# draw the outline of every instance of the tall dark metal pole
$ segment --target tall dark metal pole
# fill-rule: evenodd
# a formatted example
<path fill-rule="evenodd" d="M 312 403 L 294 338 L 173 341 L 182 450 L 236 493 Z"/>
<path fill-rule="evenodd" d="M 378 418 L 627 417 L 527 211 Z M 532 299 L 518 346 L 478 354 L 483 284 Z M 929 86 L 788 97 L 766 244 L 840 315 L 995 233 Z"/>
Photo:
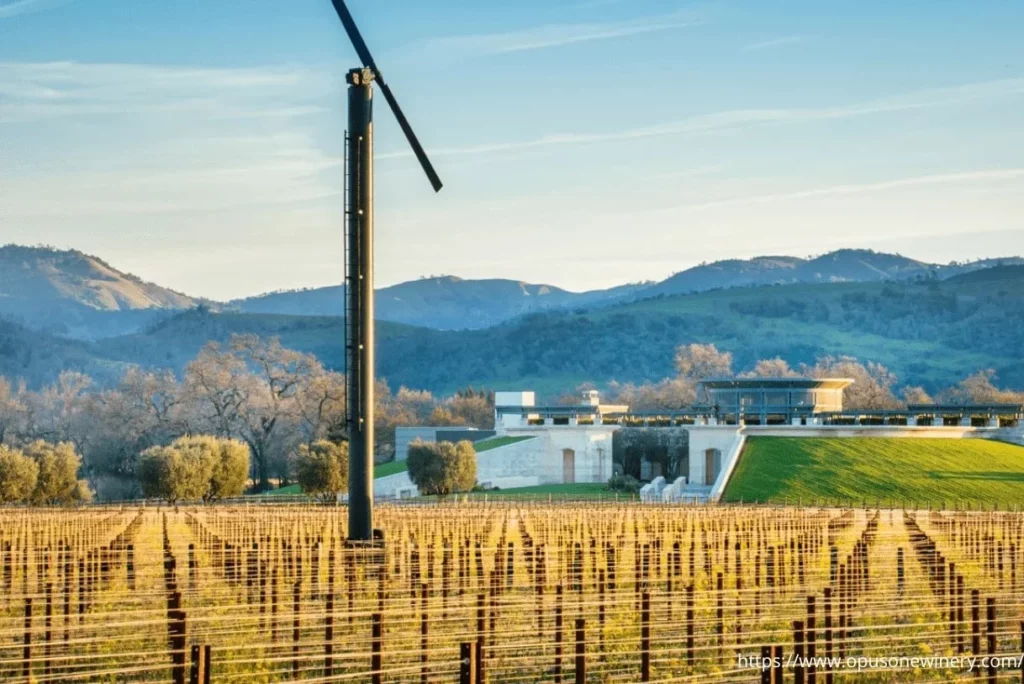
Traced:
<path fill-rule="evenodd" d="M 372 535 L 374 424 L 374 338 L 373 241 L 373 147 L 372 92 L 373 72 L 367 68 L 351 70 L 348 75 L 348 111 L 349 115 L 347 156 L 348 172 L 346 307 L 347 399 L 347 422 L 349 438 L 349 540 L 354 541 L 371 541 Z"/>

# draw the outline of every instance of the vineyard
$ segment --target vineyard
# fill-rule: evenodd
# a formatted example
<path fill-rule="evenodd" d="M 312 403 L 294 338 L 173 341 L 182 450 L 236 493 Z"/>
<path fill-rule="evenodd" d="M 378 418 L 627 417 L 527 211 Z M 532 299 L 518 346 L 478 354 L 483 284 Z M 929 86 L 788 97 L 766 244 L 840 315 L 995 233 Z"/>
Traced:
<path fill-rule="evenodd" d="M 501 500 L 453 504 L 380 506 L 375 519 L 383 537 L 372 545 L 346 546 L 346 510 L 339 507 L 271 505 L 162 508 L 5 509 L 0 524 L 0 681 L 16 684 L 31 682 L 518 682 L 699 681 L 704 682 L 1021 681 L 1022 669 L 1017 662 L 967 669 L 890 663 L 866 672 L 851 671 L 847 659 L 994 654 L 1020 656 L 1024 631 L 1024 515 L 1010 512 L 911 511 L 826 508 L 651 506 L 602 502 L 546 504 Z M 815 664 L 793 658 L 840 658 Z M 760 657 L 780 659 L 762 669 Z"/>

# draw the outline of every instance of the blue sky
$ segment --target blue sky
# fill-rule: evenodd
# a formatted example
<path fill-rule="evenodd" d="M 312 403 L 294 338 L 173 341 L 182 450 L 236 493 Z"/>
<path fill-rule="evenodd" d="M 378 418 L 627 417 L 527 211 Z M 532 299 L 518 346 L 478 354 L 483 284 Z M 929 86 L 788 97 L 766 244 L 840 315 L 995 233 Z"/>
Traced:
<path fill-rule="evenodd" d="M 434 196 L 380 99 L 377 110 L 377 285 L 433 274 L 515 278 L 578 290 L 662 277 L 702 261 L 767 254 L 813 255 L 841 247 L 868 247 L 937 262 L 1024 253 L 1024 11 L 1024 3 L 1006 0 L 839 0 L 797 1 L 531 0 L 479 2 L 352 0 L 350 8 L 446 185 Z M 82 248 L 145 278 L 193 294 L 221 298 L 338 282 L 342 276 L 341 201 L 345 71 L 357 62 L 328 0 L 0 0 L 0 241 Z"/>

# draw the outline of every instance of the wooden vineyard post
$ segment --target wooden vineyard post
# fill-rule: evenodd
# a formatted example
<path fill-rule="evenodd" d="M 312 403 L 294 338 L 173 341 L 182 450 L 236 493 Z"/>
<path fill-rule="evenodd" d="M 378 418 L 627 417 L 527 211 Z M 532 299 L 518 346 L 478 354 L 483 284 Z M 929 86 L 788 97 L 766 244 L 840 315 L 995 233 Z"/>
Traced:
<path fill-rule="evenodd" d="M 134 546 L 130 543 L 126 548 L 125 560 L 126 574 L 129 590 L 135 591 L 135 578 L 134 555 Z"/>
<path fill-rule="evenodd" d="M 847 592 L 848 586 L 846 582 L 846 566 L 840 566 L 838 574 L 839 585 L 838 592 L 838 611 L 839 615 L 837 641 L 838 639 L 838 656 L 843 659 L 846 655 L 847 599 Z"/>
<path fill-rule="evenodd" d="M 211 680 L 210 668 L 211 650 L 211 646 L 195 644 L 191 648 L 191 667 L 189 679 L 189 684 L 210 684 Z"/>
<path fill-rule="evenodd" d="M 833 684 L 832 660 L 833 654 L 833 629 L 832 606 L 832 588 L 827 586 L 824 590 L 824 615 L 826 671 L 825 679 L 827 684 Z"/>
<path fill-rule="evenodd" d="M 956 592 L 957 590 L 957 613 L 956 617 L 957 637 L 957 650 L 959 654 L 963 654 L 965 650 L 964 617 L 964 595 L 965 589 L 964 576 L 961 574 L 957 576 Z"/>
<path fill-rule="evenodd" d="M 326 604 L 325 631 L 324 635 L 325 641 L 324 651 L 325 655 L 324 664 L 324 677 L 329 678 L 333 676 L 333 663 L 334 659 L 333 655 L 334 643 L 334 595 L 333 591 L 329 591 L 326 598 Z"/>
<path fill-rule="evenodd" d="M 13 589 L 13 570 L 12 566 L 13 546 L 11 542 L 4 542 L 2 549 L 3 549 L 3 587 L 9 591 Z"/>
<path fill-rule="evenodd" d="M 484 654 L 485 640 L 486 612 L 486 595 L 482 592 L 477 595 L 477 635 L 475 659 L 476 673 L 476 680 L 478 684 L 482 684 L 485 676 Z"/>
<path fill-rule="evenodd" d="M 460 667 L 459 684 L 477 684 L 476 650 L 475 645 L 471 642 L 464 642 L 460 644 Z"/>
<path fill-rule="evenodd" d="M 772 677 L 774 670 L 772 666 L 772 646 L 761 646 L 761 674 L 760 678 L 761 684 L 772 684 Z"/>
<path fill-rule="evenodd" d="M 642 593 L 641 604 L 641 682 L 649 682 L 651 675 L 651 637 L 650 614 L 650 592 L 646 590 Z"/>
<path fill-rule="evenodd" d="M 536 607 L 538 638 L 543 640 L 543 630 L 544 588 L 544 575 L 542 570 L 544 561 L 544 548 L 542 544 L 535 552 L 534 561 L 536 567 L 534 572 L 536 589 Z"/>
<path fill-rule="evenodd" d="M 904 591 L 905 579 L 905 571 L 904 550 L 902 546 L 897 549 L 897 593 L 902 596 Z"/>
<path fill-rule="evenodd" d="M 496 633 L 498 613 L 497 607 L 498 595 L 501 585 L 501 579 L 499 571 L 491 572 L 489 586 L 489 609 L 488 613 L 489 621 L 488 628 L 489 643 L 497 643 L 495 635 Z"/>
<path fill-rule="evenodd" d="M 718 655 L 721 659 L 724 643 L 724 577 L 723 573 L 719 572 L 716 578 L 716 624 L 715 628 L 717 636 L 717 640 L 719 651 Z"/>
<path fill-rule="evenodd" d="M 170 622 L 169 626 L 171 635 L 172 665 L 172 679 L 175 684 L 185 684 L 186 678 L 186 657 L 185 653 L 186 641 L 186 631 L 185 612 L 178 608 L 169 612 Z"/>
<path fill-rule="evenodd" d="M 575 626 L 575 684 L 585 684 L 587 680 L 586 667 L 585 619 L 577 618 Z"/>
<path fill-rule="evenodd" d="M 555 624 L 555 647 L 554 682 L 559 684 L 562 680 L 563 636 L 563 606 L 562 602 L 563 590 L 562 584 L 559 584 L 556 589 Z"/>
<path fill-rule="evenodd" d="M 86 576 L 85 563 L 83 559 L 79 558 L 78 565 L 78 575 L 79 579 L 78 586 L 78 620 L 80 626 L 84 623 L 84 616 L 86 609 Z"/>
<path fill-rule="evenodd" d="M 948 591 L 948 611 L 950 644 L 952 648 L 956 646 L 957 638 L 956 613 L 956 605 L 957 601 L 956 594 L 956 564 L 952 562 L 949 564 L 948 581 L 949 586 Z"/>
<path fill-rule="evenodd" d="M 804 621 L 793 621 L 794 639 L 794 684 L 805 684 L 805 672 L 803 663 L 804 659 Z"/>
<path fill-rule="evenodd" d="M 686 631 L 687 637 L 686 641 L 687 657 L 688 664 L 692 666 L 695 658 L 694 649 L 694 586 L 691 582 L 686 589 Z"/>
<path fill-rule="evenodd" d="M 780 644 L 773 647 L 774 656 L 772 663 L 773 674 L 772 677 L 772 684 L 783 684 L 784 676 L 784 669 L 783 648 Z"/>
<path fill-rule="evenodd" d="M 737 577 L 736 578 L 736 596 L 737 594 L 735 613 L 735 637 L 737 649 L 742 638 L 743 624 L 742 626 L 743 613 L 742 604 L 744 587 L 742 574 L 741 543 L 737 540 L 735 550 L 735 557 Z"/>
<path fill-rule="evenodd" d="M 427 583 L 421 583 L 421 607 L 420 611 L 421 615 L 420 627 L 421 631 L 421 681 L 425 683 L 428 677 L 428 587 Z"/>
<path fill-rule="evenodd" d="M 382 617 L 381 613 L 374 613 L 372 619 L 372 644 L 371 667 L 371 681 L 375 684 L 380 684 L 382 680 L 382 650 L 383 632 Z"/>
<path fill-rule="evenodd" d="M 299 679 L 299 653 L 301 633 L 300 612 L 301 582 L 298 581 L 293 584 L 293 632 L 292 639 L 293 643 L 292 652 L 292 676 L 295 680 Z"/>
<path fill-rule="evenodd" d="M 971 592 L 971 622 L 972 644 L 972 655 L 980 655 L 981 651 L 980 638 L 980 591 L 974 588 Z"/>
<path fill-rule="evenodd" d="M 31 670 L 32 646 L 32 598 L 26 598 L 24 609 L 24 627 L 23 650 L 23 672 L 22 676 L 28 681 L 30 680 Z"/>
<path fill-rule="evenodd" d="M 278 569 L 276 565 L 272 568 L 271 575 L 271 590 L 270 594 L 271 606 L 271 639 L 272 643 L 276 643 L 278 639 L 278 614 L 279 610 L 278 575 Z"/>
<path fill-rule="evenodd" d="M 71 550 L 69 545 L 65 546 L 63 568 L 64 576 L 63 599 L 63 639 L 66 649 L 70 639 L 69 628 L 70 630 L 70 612 L 72 567 L 71 560 Z"/>
<path fill-rule="evenodd" d="M 599 600 L 598 617 L 598 639 L 602 662 L 604 662 L 605 640 L 606 607 L 605 603 L 606 597 L 605 576 L 605 572 L 602 568 L 598 573 Z"/>
<path fill-rule="evenodd" d="M 988 683 L 993 684 L 997 681 L 997 669 L 995 657 L 997 650 L 996 617 L 996 613 L 995 598 L 989 596 L 986 600 L 986 618 L 987 650 L 990 657 L 988 665 Z"/>
<path fill-rule="evenodd" d="M 44 657 L 44 677 L 48 679 L 52 673 L 52 641 L 53 589 L 51 583 L 47 583 L 45 594 L 45 608 Z"/>
<path fill-rule="evenodd" d="M 816 600 L 815 596 L 807 596 L 807 603 L 806 642 L 807 656 L 810 662 L 808 669 L 808 684 L 816 684 L 816 667 L 815 663 L 816 653 Z"/>
<path fill-rule="evenodd" d="M 354 615 L 354 607 L 356 587 L 356 562 L 354 549 L 349 547 L 348 553 L 344 553 L 345 559 L 347 592 L 348 610 L 348 621 L 350 625 L 353 623 Z"/>

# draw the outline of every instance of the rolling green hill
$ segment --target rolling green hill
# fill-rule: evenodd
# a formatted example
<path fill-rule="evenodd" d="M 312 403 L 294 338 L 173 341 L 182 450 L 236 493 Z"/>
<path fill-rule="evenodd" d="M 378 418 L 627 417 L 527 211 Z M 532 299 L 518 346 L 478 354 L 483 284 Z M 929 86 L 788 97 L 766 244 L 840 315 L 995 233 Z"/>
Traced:
<path fill-rule="evenodd" d="M 744 450 L 723 496 L 724 501 L 806 502 L 816 499 L 902 503 L 990 506 L 995 502 L 1024 504 L 1024 447 L 996 441 L 976 439 L 845 438 L 752 437 L 747 440 Z"/>

